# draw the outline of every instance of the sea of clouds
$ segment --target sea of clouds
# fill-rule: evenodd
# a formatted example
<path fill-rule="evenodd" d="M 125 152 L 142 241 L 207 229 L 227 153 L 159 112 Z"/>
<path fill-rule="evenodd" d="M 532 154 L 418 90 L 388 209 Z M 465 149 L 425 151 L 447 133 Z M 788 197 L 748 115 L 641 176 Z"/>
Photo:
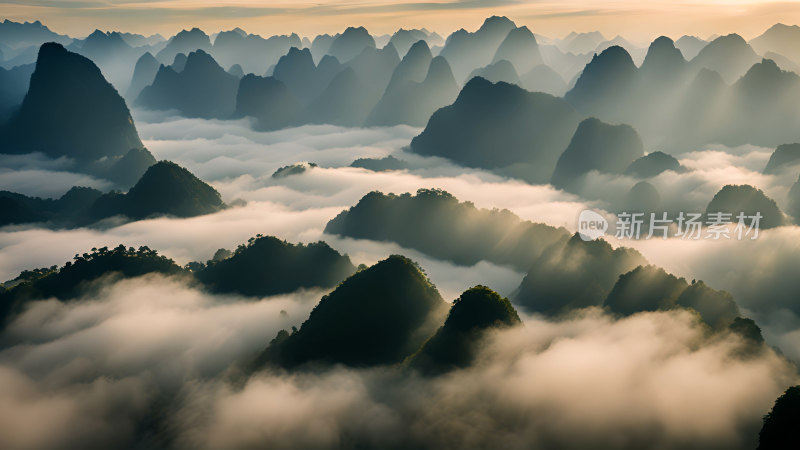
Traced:
<path fill-rule="evenodd" d="M 244 449 L 280 444 L 285 448 L 317 448 L 348 445 L 519 448 L 753 448 L 762 417 L 783 389 L 798 382 L 797 369 L 772 349 L 748 358 L 738 357 L 739 339 L 734 335 L 710 336 L 687 311 L 646 313 L 619 320 L 592 309 L 559 322 L 523 314 L 524 327 L 493 333 L 474 367 L 432 379 L 400 375 L 393 369 L 354 370 L 339 367 L 320 373 L 290 374 L 266 371 L 242 380 L 239 368 L 264 348 L 279 330 L 299 326 L 325 291 L 311 290 L 259 300 L 210 295 L 178 279 L 153 275 L 130 280 L 102 279 L 93 295 L 76 302 L 41 301 L 33 303 L 0 337 L 0 448 L 117 448 L 137 443 L 145 447 Z M 481 208 L 507 208 L 525 219 L 576 230 L 578 213 L 585 208 L 607 210 L 639 180 L 593 174 L 587 180 L 594 197 L 585 199 L 545 186 L 534 186 L 479 170 L 460 168 L 443 159 L 418 157 L 404 149 L 420 129 L 409 127 L 352 129 L 323 125 L 268 132 L 253 132 L 248 121 L 215 121 L 182 118 L 166 113 L 133 111 L 141 137 L 156 158 L 175 161 L 215 187 L 231 207 L 217 214 L 185 219 L 163 218 L 69 230 L 14 225 L 0 229 L 0 276 L 8 280 L 24 269 L 60 264 L 93 247 L 144 244 L 181 263 L 209 259 L 217 248 L 233 248 L 259 233 L 297 242 L 324 240 L 357 263 L 370 264 L 399 252 L 419 262 L 448 301 L 478 283 L 510 296 L 525 274 L 486 262 L 470 267 L 457 266 L 390 243 L 348 239 L 323 234 L 326 222 L 373 190 L 400 193 L 439 187 Z M 712 288 L 729 290 L 746 313 L 758 321 L 768 341 L 792 360 L 800 361 L 800 305 L 797 301 L 800 228 L 792 226 L 763 231 L 757 241 L 608 240 L 640 250 L 650 262 L 680 276 L 705 280 Z M 711 147 L 679 156 L 688 173 L 665 173 L 652 180 L 667 206 L 700 211 L 724 184 L 753 183 L 783 206 L 793 176 L 760 174 L 772 149 Z M 59 196 L 74 184 L 108 188 L 105 181 L 70 172 L 70 161 L 49 161 L 38 155 L 3 157 L 0 188 L 32 195 Z M 381 173 L 348 167 L 356 158 L 390 155 L 410 162 L 411 170 Z M 276 168 L 304 161 L 320 165 L 300 175 L 273 179 Z"/>

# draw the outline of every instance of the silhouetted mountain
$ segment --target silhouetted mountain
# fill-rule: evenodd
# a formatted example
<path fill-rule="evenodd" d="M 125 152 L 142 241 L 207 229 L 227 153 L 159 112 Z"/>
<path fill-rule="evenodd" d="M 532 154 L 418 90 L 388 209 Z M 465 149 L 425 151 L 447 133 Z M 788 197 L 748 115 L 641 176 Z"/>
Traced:
<path fill-rule="evenodd" d="M 396 49 L 400 57 L 404 58 L 412 46 L 416 43 L 422 41 L 428 46 L 426 39 L 428 37 L 423 31 L 414 29 L 410 30 L 406 30 L 401 28 L 392 35 L 390 42 Z"/>
<path fill-rule="evenodd" d="M 152 85 L 143 89 L 137 100 L 137 104 L 146 108 L 160 110 L 176 109 L 188 117 L 215 118 L 227 119 L 234 113 L 236 106 L 236 98 L 239 81 L 237 77 L 229 74 L 206 52 L 199 50 L 189 54 L 185 68 L 177 74 L 171 67 L 160 66 Z"/>
<path fill-rule="evenodd" d="M 35 64 L 28 64 L 15 67 L 7 70 L 0 66 L 0 126 L 6 122 L 22 103 L 25 96 L 28 90 L 31 76 L 35 69 Z"/>
<path fill-rule="evenodd" d="M 390 155 L 386 157 L 378 159 L 372 158 L 361 158 L 357 159 L 351 163 L 350 167 L 355 167 L 362 168 L 373 171 L 388 171 L 403 170 L 408 168 L 408 164 L 405 162 Z"/>
<path fill-rule="evenodd" d="M 544 63 L 558 73 L 561 78 L 565 80 L 570 87 L 574 86 L 576 80 L 581 71 L 584 69 L 585 65 L 589 63 L 594 55 L 594 53 L 576 54 L 569 52 L 564 53 L 555 45 L 548 45 L 540 43 L 539 47 Z"/>
<path fill-rule="evenodd" d="M 737 323 L 737 319 L 742 320 L 739 316 L 740 312 L 738 307 L 733 298 L 728 292 L 724 291 L 715 290 L 709 287 L 702 281 L 694 281 L 682 292 L 675 302 L 677 306 L 692 309 L 699 313 L 704 322 L 716 329 L 721 329 L 724 327 L 733 326 Z"/>
<path fill-rule="evenodd" d="M 604 307 L 615 313 L 627 316 L 639 312 L 671 309 L 680 295 L 687 286 L 686 280 L 669 274 L 662 269 L 651 265 L 640 266 L 633 270 L 620 276 L 618 280 L 604 302 Z"/>
<path fill-rule="evenodd" d="M 390 84 L 384 95 L 369 115 L 365 122 L 366 126 L 387 126 L 401 124 L 406 124 L 416 126 L 423 126 L 435 111 L 453 102 L 458 94 L 458 86 L 447 62 L 443 57 L 438 56 L 430 62 L 425 78 L 421 82 L 409 81 Z M 392 78 L 392 83 L 395 83 L 396 78 Z"/>
<path fill-rule="evenodd" d="M 443 325 L 410 359 L 410 366 L 425 373 L 436 374 L 456 368 L 468 367 L 473 361 L 482 337 L 488 329 L 504 328 L 522 324 L 519 316 L 509 301 L 487 287 L 479 285 L 469 289 L 455 300 Z"/>
<path fill-rule="evenodd" d="M 786 25 L 779 23 L 771 27 L 759 36 L 751 40 L 749 44 L 757 52 L 762 55 L 768 52 L 774 52 L 785 56 L 792 60 L 795 64 L 800 64 L 800 28 L 796 25 Z"/>
<path fill-rule="evenodd" d="M 71 225 L 73 221 L 78 220 L 84 215 L 86 211 L 103 193 L 95 189 L 84 187 L 73 187 L 58 199 L 44 199 L 36 197 L 30 197 L 20 194 L 7 191 L 0 191 L 0 203 L 3 207 L 4 214 L 0 220 L 0 226 L 38 222 L 51 222 L 57 226 Z"/>
<path fill-rule="evenodd" d="M 152 84 L 159 69 L 160 63 L 150 52 L 146 52 L 137 60 L 129 86 L 125 96 L 130 101 L 134 101 L 139 95 L 144 88 Z"/>
<path fill-rule="evenodd" d="M 415 43 L 409 48 L 404 56 L 393 72 L 386 90 L 387 93 L 399 88 L 410 82 L 420 82 L 424 80 L 428 72 L 433 57 L 427 44 L 423 39 Z"/>
<path fill-rule="evenodd" d="M 598 30 L 593 32 L 586 32 L 580 33 L 572 32 L 561 41 L 559 46 L 562 51 L 570 52 L 576 54 L 582 54 L 589 53 L 595 50 L 602 42 L 606 41 L 606 39 Z"/>
<path fill-rule="evenodd" d="M 471 79 L 475 77 L 480 77 L 493 83 L 503 82 L 511 84 L 515 84 L 521 87 L 521 83 L 517 72 L 512 64 L 508 61 L 504 60 L 500 60 L 489 65 L 475 70 L 469 75 L 468 79 Z"/>
<path fill-rule="evenodd" d="M 242 67 L 238 64 L 233 64 L 226 72 L 240 79 L 244 77 L 245 73 Z"/>
<path fill-rule="evenodd" d="M 352 238 L 394 242 L 404 247 L 418 250 L 436 258 L 450 261 L 462 265 L 473 265 L 483 260 L 502 265 L 509 265 L 520 271 L 526 271 L 532 262 L 551 244 L 569 235 L 566 230 L 522 220 L 508 210 L 488 210 L 478 209 L 471 203 L 461 203 L 452 195 L 441 190 L 419 189 L 414 197 L 409 193 L 398 195 L 373 192 L 366 195 L 353 207 L 340 213 L 326 225 L 324 232 Z"/>
<path fill-rule="evenodd" d="M 73 40 L 70 37 L 52 32 L 49 28 L 43 25 L 40 21 L 19 23 L 5 19 L 0 25 L 0 42 L 14 48 L 18 48 L 32 46 L 39 46 L 46 42 L 55 42 L 63 45 L 67 45 Z"/>
<path fill-rule="evenodd" d="M 132 148 L 143 148 L 125 102 L 113 87 L 103 77 L 99 69 L 91 61 L 80 55 L 69 52 L 60 44 L 48 43 L 41 47 L 35 70 L 31 78 L 29 90 L 20 108 L 10 121 L 6 133 L 7 151 L 22 153 L 38 151 L 52 157 L 67 156 L 83 162 L 110 156 L 123 155 Z"/>
<path fill-rule="evenodd" d="M 149 167 L 145 173 L 127 194 L 112 193 L 104 195 L 93 204 L 89 212 L 89 217 L 94 220 L 120 215 L 133 219 L 141 219 L 158 215 L 167 215 L 181 217 L 189 217 L 217 212 L 225 206 L 216 190 L 196 177 L 189 171 L 169 161 L 161 161 Z"/>
<path fill-rule="evenodd" d="M 657 213 L 663 211 L 661 208 L 661 197 L 657 190 L 652 184 L 645 181 L 640 181 L 633 186 L 629 191 L 626 197 L 623 210 L 626 212 L 640 212 L 645 213 L 645 217 L 649 218 L 651 213 Z"/>
<path fill-rule="evenodd" d="M 604 307 L 615 313 L 627 316 L 644 311 L 668 310 L 683 307 L 697 311 L 704 322 L 718 330 L 725 329 L 735 324 L 740 313 L 738 307 L 729 293 L 712 289 L 700 281 L 693 281 L 690 286 L 684 278 L 678 278 L 655 266 L 649 265 L 639 267 L 621 276 L 604 302 Z"/>
<path fill-rule="evenodd" d="M 791 144 L 783 144 L 778 146 L 771 156 L 763 172 L 766 174 L 775 174 L 787 168 L 800 163 L 800 143 L 795 143 Z"/>
<path fill-rule="evenodd" d="M 22 311 L 26 303 L 32 300 L 54 298 L 64 301 L 72 300 L 93 290 L 92 282 L 111 274 L 127 278 L 153 273 L 174 275 L 185 272 L 171 260 L 146 247 L 140 247 L 138 250 L 121 245 L 110 250 L 106 247 L 95 249 L 90 253 L 79 255 L 59 269 L 54 266 L 48 269 L 39 269 L 19 275 L 24 280 L 8 290 L 0 289 L 0 324 L 8 323 L 9 319 Z"/>
<path fill-rule="evenodd" d="M 464 79 L 475 69 L 490 64 L 500 45 L 506 38 L 511 30 L 517 27 L 512 21 L 505 17 L 492 16 L 486 19 L 480 28 L 471 34 L 462 28 L 448 36 L 440 55 L 446 58 L 452 69 L 456 80 L 461 83 L 469 80 Z"/>
<path fill-rule="evenodd" d="M 378 50 L 368 47 L 363 50 L 359 55 L 344 65 L 352 68 L 362 82 L 363 95 L 372 96 L 375 98 L 375 103 L 383 95 L 387 88 L 393 73 L 400 63 L 400 59 L 395 48 L 391 44 L 387 44 L 384 48 Z"/>
<path fill-rule="evenodd" d="M 580 123 L 571 141 L 558 160 L 551 182 L 557 188 L 573 191 L 580 191 L 583 176 L 589 172 L 595 170 L 602 173 L 621 174 L 629 167 L 632 162 L 644 155 L 641 138 L 633 128 L 627 125 L 609 125 L 595 118 L 589 118 Z"/>
<path fill-rule="evenodd" d="M 295 175 L 299 175 L 304 173 L 314 168 L 318 167 L 318 165 L 314 163 L 306 162 L 301 162 L 290 165 L 284 166 L 279 168 L 272 174 L 271 178 L 283 178 Z"/>
<path fill-rule="evenodd" d="M 6 191 L 0 191 L 0 208 L 2 208 L 3 214 L 0 218 L 0 226 L 29 223 L 42 222 L 46 221 L 50 218 L 40 211 L 29 206 L 28 197 L 23 195 Z"/>
<path fill-rule="evenodd" d="M 337 74 L 319 97 L 306 108 L 303 116 L 308 123 L 324 123 L 345 126 L 362 126 L 370 113 L 378 102 L 385 91 L 393 71 L 400 62 L 396 51 L 392 45 L 388 45 L 379 51 L 372 47 L 366 47 L 361 53 L 346 64 L 344 69 Z M 324 58 L 318 67 L 318 71 L 330 72 L 330 68 L 324 68 L 323 64 L 330 65 Z"/>
<path fill-rule="evenodd" d="M 569 102 L 578 110 L 587 115 L 602 117 L 607 120 L 619 121 L 627 116 L 629 111 L 631 98 L 637 81 L 637 69 L 631 57 L 626 50 L 618 46 L 612 46 L 592 58 L 591 62 L 587 64 L 575 85 L 564 97 Z"/>
<path fill-rule="evenodd" d="M 660 151 L 655 151 L 637 159 L 630 164 L 624 173 L 630 175 L 640 178 L 649 178 L 654 177 L 666 171 L 670 170 L 679 173 L 685 172 L 687 169 L 680 165 L 679 161 L 672 156 Z"/>
<path fill-rule="evenodd" d="M 326 54 L 336 57 L 341 63 L 346 63 L 362 53 L 363 49 L 370 48 L 375 49 L 376 47 L 374 39 L 364 27 L 348 27 L 344 32 L 333 40 Z"/>
<path fill-rule="evenodd" d="M 788 58 L 780 54 L 773 52 L 767 52 L 762 55 L 764 59 L 769 59 L 774 61 L 782 70 L 795 72 L 796 73 L 800 73 L 800 66 L 796 63 Z"/>
<path fill-rule="evenodd" d="M 495 54 L 492 63 L 496 63 L 503 60 L 509 61 L 519 73 L 526 73 L 543 62 L 536 39 L 533 34 L 527 27 L 523 26 L 518 28 L 512 29 L 500 45 Z"/>
<path fill-rule="evenodd" d="M 738 347 L 731 352 L 731 355 L 743 359 L 748 359 L 759 355 L 767 348 L 760 329 L 752 319 L 737 317 L 734 321 L 728 328 L 729 332 L 733 335 L 735 335 L 741 339 Z"/>
<path fill-rule="evenodd" d="M 172 64 L 168 67 L 171 67 L 176 73 L 180 73 L 184 70 L 188 58 L 185 53 L 179 53 L 174 56 Z"/>
<path fill-rule="evenodd" d="M 765 195 L 761 190 L 749 185 L 726 185 L 719 191 L 715 195 L 706 208 L 706 214 L 715 213 L 728 213 L 732 215 L 730 219 L 734 224 L 738 223 L 737 217 L 741 212 L 747 216 L 753 216 L 757 213 L 761 214 L 759 229 L 766 229 L 784 225 L 784 216 L 775 201 Z M 750 225 L 751 219 L 746 216 L 744 225 Z"/>
<path fill-rule="evenodd" d="M 317 97 L 321 93 L 325 86 L 321 86 L 317 79 L 317 69 L 310 50 L 306 49 L 301 50 L 297 48 L 293 47 L 286 54 L 280 58 L 273 72 L 273 77 L 278 80 L 282 81 L 289 89 L 294 96 L 307 104 Z"/>
<path fill-rule="evenodd" d="M 210 52 L 212 47 L 209 37 L 201 30 L 197 28 L 193 28 L 190 30 L 183 30 L 171 38 L 165 47 L 157 53 L 156 58 L 163 64 L 167 64 L 174 60 L 175 56 L 180 53 L 189 54 L 198 50 L 202 50 L 205 52 Z"/>
<path fill-rule="evenodd" d="M 797 424 L 800 419 L 800 386 L 794 386 L 787 389 L 775 402 L 770 412 L 763 417 L 763 425 L 759 433 L 759 444 L 756 450 L 785 450 L 795 447 L 798 439 L 797 434 Z"/>
<path fill-rule="evenodd" d="M 157 47 L 160 45 L 166 46 L 166 39 L 159 34 L 155 34 L 148 36 L 146 36 L 139 34 L 125 32 L 121 32 L 120 35 L 127 44 L 132 47 L 146 47 L 144 46 Z"/>
<path fill-rule="evenodd" d="M 684 151 L 705 143 L 718 141 L 717 131 L 724 119 L 724 113 L 728 99 L 728 87 L 718 72 L 705 69 L 701 69 L 688 85 L 681 97 L 676 111 L 670 119 L 671 125 L 666 127 L 669 130 L 675 130 L 669 133 L 668 142 L 673 146 Z"/>
<path fill-rule="evenodd" d="M 323 57 L 327 54 L 330 47 L 338 35 L 333 36 L 326 34 L 316 36 L 312 42 L 310 49 L 316 63 L 319 63 Z"/>
<path fill-rule="evenodd" d="M 324 55 L 319 62 L 317 66 L 316 81 L 318 87 L 309 87 L 314 92 L 323 92 L 325 88 L 327 88 L 330 83 L 343 69 L 342 64 L 334 57 L 330 55 Z"/>
<path fill-rule="evenodd" d="M 675 46 L 679 49 L 686 60 L 692 60 L 708 43 L 708 42 L 693 36 L 684 35 L 675 42 Z"/>
<path fill-rule="evenodd" d="M 321 96 L 310 105 L 302 115 L 308 123 L 329 124 L 344 126 L 358 126 L 363 124 L 369 111 L 374 105 L 371 99 L 364 96 L 361 89 L 362 83 L 353 69 L 348 67 L 340 72 L 331 82 Z"/>
<path fill-rule="evenodd" d="M 577 126 L 579 117 L 573 108 L 563 100 L 543 93 L 530 93 L 517 86 L 504 83 L 493 84 L 483 78 L 473 78 L 462 90 L 454 104 L 440 109 L 432 115 L 424 131 L 411 141 L 411 150 L 419 154 L 445 157 L 465 166 L 498 169 L 513 166 L 518 167 L 517 176 L 533 182 L 545 182 L 549 179 L 559 154 L 563 151 Z"/>
<path fill-rule="evenodd" d="M 119 32 L 104 32 L 97 29 L 82 41 L 75 41 L 70 46 L 71 48 L 98 64 L 105 61 L 116 59 L 118 56 L 130 53 L 133 49 L 122 37 Z"/>
<path fill-rule="evenodd" d="M 92 60 L 101 70 L 105 78 L 121 92 L 127 92 L 133 69 L 138 58 L 144 53 L 146 49 L 131 47 L 118 32 L 105 32 L 96 30 L 84 40 L 76 40 L 68 46 L 67 50 L 76 52 Z"/>
<path fill-rule="evenodd" d="M 212 292 L 236 294 L 259 297 L 293 292 L 300 288 L 323 287 L 333 287 L 354 273 L 356 269 L 346 255 L 341 255 L 323 242 L 308 244 L 291 244 L 271 236 L 259 236 L 250 239 L 246 245 L 240 245 L 231 257 L 218 261 L 210 261 L 204 269 L 196 273 L 196 277 Z"/>
<path fill-rule="evenodd" d="M 221 65 L 226 67 L 239 63 L 245 73 L 251 73 L 262 74 L 271 66 L 277 63 L 280 57 L 284 55 L 293 47 L 298 48 L 302 47 L 302 42 L 297 34 L 272 36 L 266 39 L 258 35 L 245 33 L 242 29 L 237 29 L 220 33 L 213 42 L 213 55 Z"/>
<path fill-rule="evenodd" d="M 648 50 L 644 60 L 640 68 L 641 76 L 647 78 L 649 82 L 657 82 L 660 84 L 669 84 L 682 81 L 682 79 L 687 62 L 681 52 L 675 46 L 672 40 L 665 36 L 661 36 L 652 42 Z"/>
<path fill-rule="evenodd" d="M 800 113 L 797 108 L 797 102 L 800 97 L 800 76 L 792 72 L 782 71 L 773 61 L 765 59 L 749 68 L 746 74 L 731 87 L 731 97 L 725 122 L 720 125 L 718 141 L 728 145 L 740 145 L 750 143 L 760 145 L 771 146 L 799 139 L 800 135 L 796 130 L 800 124 Z"/>
<path fill-rule="evenodd" d="M 436 289 L 414 262 L 404 257 L 395 255 L 355 274 L 343 282 L 331 293 L 323 297 L 300 328 L 291 334 L 281 331 L 257 361 L 258 365 L 270 364 L 290 368 L 311 364 L 341 364 L 360 367 L 399 363 L 418 349 L 439 323 L 446 310 L 446 305 Z"/>
<path fill-rule="evenodd" d="M 644 258 L 635 250 L 622 247 L 614 249 L 605 241 L 599 240 L 584 242 L 576 232 L 571 238 L 563 238 L 545 250 L 530 266 L 528 272 L 511 300 L 529 311 L 552 315 L 559 315 L 575 309 L 601 305 L 621 274 L 626 273 L 638 266 L 646 264 Z"/>
<path fill-rule="evenodd" d="M 746 42 L 738 34 L 730 34 L 715 39 L 707 45 L 690 61 L 692 66 L 697 70 L 704 68 L 718 72 L 727 83 L 731 83 L 740 77 L 754 64 L 758 62 L 760 58 Z"/>
<path fill-rule="evenodd" d="M 646 49 L 633 44 L 618 34 L 613 39 L 604 41 L 597 46 L 594 50 L 595 53 L 600 53 L 613 46 L 619 46 L 627 51 L 637 66 L 641 65 L 648 49 Z"/>
<path fill-rule="evenodd" d="M 302 107 L 299 101 L 290 91 L 285 84 L 273 77 L 260 77 L 249 73 L 241 79 L 237 92 L 235 117 L 241 117 L 248 116 L 256 118 L 258 122 L 257 127 L 262 130 L 274 130 L 287 127 L 297 123 Z"/>
<path fill-rule="evenodd" d="M 567 84 L 559 74 L 547 65 L 542 64 L 532 68 L 528 73 L 521 75 L 520 82 L 523 88 L 529 91 L 546 93 L 555 96 L 563 96 L 567 90 Z"/>

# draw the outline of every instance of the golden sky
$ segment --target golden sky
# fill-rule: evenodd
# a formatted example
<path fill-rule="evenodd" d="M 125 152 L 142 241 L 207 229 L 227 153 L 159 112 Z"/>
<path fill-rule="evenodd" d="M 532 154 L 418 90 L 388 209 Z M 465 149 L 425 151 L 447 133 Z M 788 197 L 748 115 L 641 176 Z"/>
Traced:
<path fill-rule="evenodd" d="M 427 28 L 445 35 L 459 28 L 474 30 L 490 15 L 506 15 L 520 25 L 527 25 L 533 32 L 560 38 L 571 31 L 600 31 L 610 38 L 618 34 L 642 43 L 662 34 L 676 38 L 684 34 L 693 34 L 701 37 L 736 32 L 747 38 L 755 37 L 774 23 L 800 24 L 800 1 L 718 0 L 662 0 L 644 1 L 538 0 L 530 1 L 508 0 L 420 0 L 408 2 L 391 2 L 379 0 L 323 0 L 275 1 L 239 0 L 227 1 L 197 0 L 0 0 L 0 18 L 21 21 L 40 20 L 55 31 L 76 36 L 86 35 L 95 29 L 128 31 L 146 34 L 160 33 L 168 37 L 181 29 L 196 26 L 210 33 L 239 26 L 249 32 L 267 35 L 295 32 L 302 35 L 339 32 L 349 25 L 364 25 L 374 34 L 390 33 L 399 28 Z"/>

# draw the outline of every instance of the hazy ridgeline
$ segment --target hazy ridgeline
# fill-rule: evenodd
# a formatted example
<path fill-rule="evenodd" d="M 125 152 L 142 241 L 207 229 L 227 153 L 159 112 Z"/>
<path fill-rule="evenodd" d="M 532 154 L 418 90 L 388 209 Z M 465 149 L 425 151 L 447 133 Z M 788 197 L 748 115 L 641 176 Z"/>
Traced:
<path fill-rule="evenodd" d="M 643 46 L 594 32 L 551 38 L 496 15 L 473 31 L 461 29 L 445 37 L 422 28 L 378 36 L 359 26 L 320 36 L 259 36 L 237 29 L 211 34 L 193 27 L 168 37 L 96 30 L 83 39 L 57 34 L 40 23 L 0 22 L 0 272 L 6 280 L 0 286 L 0 445 L 2 449 L 119 448 L 625 448 L 797 448 L 800 323 L 796 269 L 800 252 L 800 28 L 778 24 L 748 42 L 739 36 L 658 38 Z M 577 215 L 585 208 L 610 216 L 618 212 L 762 214 L 758 240 L 616 239 L 585 241 L 575 232 Z"/>

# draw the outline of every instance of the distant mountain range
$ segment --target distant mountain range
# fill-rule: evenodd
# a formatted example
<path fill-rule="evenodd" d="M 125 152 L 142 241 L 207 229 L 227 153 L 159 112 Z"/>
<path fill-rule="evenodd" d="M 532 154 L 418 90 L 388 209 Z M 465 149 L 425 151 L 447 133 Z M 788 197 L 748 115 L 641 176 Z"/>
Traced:
<path fill-rule="evenodd" d="M 446 157 L 463 166 L 481 168 L 536 183 L 546 183 L 579 192 L 572 184 L 586 172 L 634 175 L 677 169 L 673 161 L 652 161 L 660 167 L 628 169 L 647 151 L 658 148 L 662 155 L 676 154 L 711 143 L 771 146 L 800 141 L 800 109 L 800 75 L 783 69 L 797 58 L 790 45 L 798 36 L 798 28 L 778 24 L 749 43 L 734 33 L 707 42 L 686 35 L 675 42 L 663 35 L 641 50 L 620 36 L 609 40 L 598 33 L 571 34 L 563 39 L 545 38 L 503 17 L 489 17 L 474 33 L 461 29 L 444 39 L 425 30 L 400 30 L 392 35 L 375 37 L 362 27 L 349 27 L 340 34 L 318 36 L 312 40 L 293 35 L 264 38 L 235 29 L 210 36 L 196 27 L 168 38 L 96 30 L 83 39 L 66 39 L 38 23 L 17 24 L 7 21 L 0 24 L 4 58 L 43 39 L 65 42 L 40 45 L 35 64 L 0 70 L 0 121 L 4 153 L 40 152 L 52 158 L 65 156 L 75 161 L 75 170 L 111 180 L 122 190 L 131 187 L 155 160 L 142 145 L 126 103 L 149 109 L 174 110 L 183 116 L 223 120 L 249 117 L 258 130 L 272 130 L 307 124 L 332 124 L 342 126 L 379 126 L 410 125 L 424 128 L 408 147 L 417 154 Z M 624 128 L 631 138 L 608 151 L 598 151 L 597 138 L 584 138 L 580 123 Z M 127 103 L 120 95 L 119 84 L 125 84 Z M 568 161 L 580 162 L 582 168 L 570 167 Z M 593 161 L 586 155 L 605 155 Z M 249 55 L 261 55 L 255 63 Z M 768 53 L 776 59 L 761 58 Z"/>
<path fill-rule="evenodd" d="M 410 124 L 423 127 L 433 112 L 455 100 L 454 88 L 459 89 L 476 75 L 496 83 L 500 81 L 566 98 L 584 117 L 594 116 L 610 123 L 628 123 L 638 129 L 646 143 L 681 149 L 713 141 L 775 145 L 791 140 L 786 130 L 776 137 L 776 125 L 759 136 L 748 138 L 728 135 L 742 128 L 739 118 L 721 118 L 721 129 L 705 120 L 694 126 L 684 117 L 709 116 L 693 93 L 694 78 L 705 70 L 718 73 L 724 85 L 734 84 L 763 58 L 770 57 L 783 71 L 800 65 L 800 58 L 791 45 L 800 39 L 800 28 L 777 24 L 749 43 L 737 35 L 721 36 L 709 42 L 687 35 L 673 43 L 667 38 L 656 39 L 649 49 L 638 47 L 620 36 L 608 39 L 599 33 L 573 33 L 562 39 L 542 37 L 504 17 L 489 17 L 477 31 L 458 30 L 445 39 L 426 30 L 399 30 L 391 36 L 374 37 L 363 27 L 349 27 L 339 34 L 305 39 L 295 34 L 266 37 L 250 34 L 238 28 L 209 36 L 199 28 L 186 29 L 169 38 L 97 30 L 81 40 L 57 35 L 38 22 L 21 24 L 8 21 L 0 23 L 3 60 L 32 63 L 39 45 L 48 40 L 65 43 L 68 50 L 87 56 L 102 70 L 104 77 L 134 104 L 151 109 L 175 109 L 188 116 L 225 119 L 245 115 L 251 109 L 261 129 L 272 129 L 308 123 L 331 123 L 347 126 Z M 300 112 L 292 109 L 293 100 L 285 99 L 289 107 L 285 118 L 263 120 L 264 110 L 281 111 L 275 106 L 236 108 L 240 79 L 248 74 L 274 78 L 284 83 L 300 105 Z M 12 74 L 0 72 L 0 77 L 8 80 L 0 97 L 0 120 L 9 117 L 24 97 L 26 68 Z M 722 100 L 736 95 L 720 84 L 721 93 L 708 101 Z M 195 55 L 189 72 L 183 73 L 183 55 Z M 768 124 L 761 111 L 745 119 L 754 119 L 759 126 Z M 795 95 L 781 87 L 772 88 L 788 99 Z M 14 58 L 16 53 L 29 55 L 25 61 Z M 739 108 L 753 110 L 752 101 Z M 690 133 L 677 133 L 687 125 Z M 258 94 L 267 100 L 272 94 Z"/>

